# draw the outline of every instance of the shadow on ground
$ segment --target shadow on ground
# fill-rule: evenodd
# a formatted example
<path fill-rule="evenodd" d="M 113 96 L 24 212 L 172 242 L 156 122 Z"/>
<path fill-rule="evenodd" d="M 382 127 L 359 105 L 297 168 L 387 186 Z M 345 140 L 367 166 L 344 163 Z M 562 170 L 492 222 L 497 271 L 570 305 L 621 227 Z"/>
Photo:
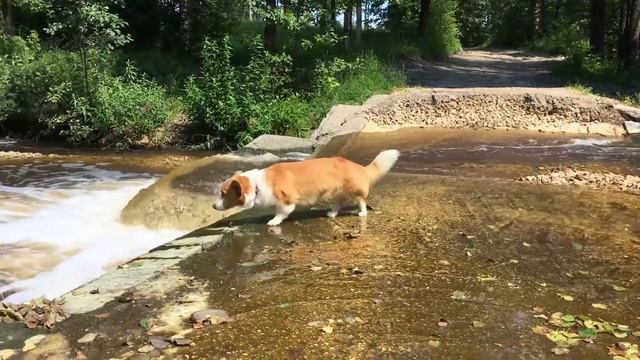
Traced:
<path fill-rule="evenodd" d="M 409 85 L 440 88 L 509 87 L 556 87 L 563 84 L 552 77 L 551 73 L 554 67 L 560 64 L 563 58 L 538 55 L 523 51 L 477 50 L 467 50 L 460 54 L 451 56 L 447 61 L 439 62 L 430 62 L 422 61 L 405 63 L 405 71 Z"/>

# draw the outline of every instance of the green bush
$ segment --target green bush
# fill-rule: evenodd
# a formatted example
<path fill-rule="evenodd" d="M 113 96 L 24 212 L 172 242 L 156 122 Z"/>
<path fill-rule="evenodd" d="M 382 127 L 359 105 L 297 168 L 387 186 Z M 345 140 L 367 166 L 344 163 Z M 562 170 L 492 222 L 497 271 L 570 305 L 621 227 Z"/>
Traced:
<path fill-rule="evenodd" d="M 289 79 L 288 73 L 292 59 L 285 55 L 273 55 L 264 50 L 261 39 L 257 38 L 253 41 L 250 63 L 245 66 L 234 66 L 231 61 L 232 51 L 228 37 L 220 41 L 205 41 L 202 52 L 202 68 L 199 74 L 190 78 L 185 89 L 185 105 L 187 113 L 206 134 L 208 146 L 212 147 L 233 146 L 246 143 L 255 136 L 272 130 L 272 124 L 277 123 L 268 115 L 273 113 L 272 107 L 287 96 L 284 86 Z"/>
<path fill-rule="evenodd" d="M 15 111 L 16 105 L 14 95 L 10 90 L 9 84 L 10 76 L 9 64 L 7 62 L 3 57 L 0 57 L 0 126 L 4 120 L 5 120 Z"/>
<path fill-rule="evenodd" d="M 10 116 L 18 122 L 17 126 L 34 134 L 61 137 L 72 144 L 107 144 L 125 147 L 152 135 L 156 129 L 162 126 L 176 114 L 176 101 L 169 100 L 162 87 L 138 74 L 134 68 L 129 66 L 121 77 L 114 76 L 115 62 L 112 57 L 96 52 L 90 53 L 91 66 L 89 74 L 89 81 L 85 83 L 79 64 L 80 60 L 78 54 L 60 50 L 43 50 L 35 37 L 26 41 L 17 37 L 12 37 L 3 42 L 1 49 L 4 55 L 2 62 L 6 64 L 0 72 L 0 94 L 4 92 L 13 95 L 0 100 L 0 120 Z"/>
<path fill-rule="evenodd" d="M 462 48 L 460 41 L 460 31 L 456 20 L 457 0 L 432 0 L 427 27 L 427 35 L 423 44 L 420 44 L 422 48 L 423 56 L 433 58 L 441 58 L 460 52 Z"/>

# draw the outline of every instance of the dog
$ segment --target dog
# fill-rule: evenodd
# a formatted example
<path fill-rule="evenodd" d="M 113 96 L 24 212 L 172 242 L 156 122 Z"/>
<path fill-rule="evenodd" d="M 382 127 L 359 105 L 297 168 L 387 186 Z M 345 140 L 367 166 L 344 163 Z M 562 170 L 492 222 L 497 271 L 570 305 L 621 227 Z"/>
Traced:
<path fill-rule="evenodd" d="M 263 169 L 255 169 L 244 172 L 237 172 L 221 184 L 219 196 L 213 204 L 213 208 L 220 211 L 239 206 L 246 209 L 257 207 L 266 207 L 275 206 L 276 214 L 266 225 L 277 226 L 291 214 L 298 205 L 312 205 L 319 201 L 331 201 L 333 205 L 327 216 L 331 218 L 336 217 L 342 206 L 352 202 L 357 202 L 359 206 L 359 216 L 363 217 L 367 216 L 366 201 L 371 187 L 382 177 L 389 172 L 399 157 L 398 150 L 387 150 L 382 152 L 366 167 L 341 157 L 321 158 L 275 164 Z"/>

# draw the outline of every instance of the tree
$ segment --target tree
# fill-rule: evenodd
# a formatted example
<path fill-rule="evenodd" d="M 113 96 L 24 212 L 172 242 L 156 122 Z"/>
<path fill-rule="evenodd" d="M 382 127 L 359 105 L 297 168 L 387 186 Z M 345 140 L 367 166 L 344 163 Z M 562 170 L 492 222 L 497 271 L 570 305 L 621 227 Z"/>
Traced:
<path fill-rule="evenodd" d="M 618 52 L 619 61 L 624 69 L 629 69 L 634 63 L 637 60 L 640 43 L 640 0 L 621 0 L 620 11 L 619 37 Z"/>
<path fill-rule="evenodd" d="M 356 3 L 356 46 L 360 46 L 362 39 L 362 28 L 363 24 L 362 20 L 362 13 L 363 9 L 362 4 L 362 0 L 357 0 Z"/>
<path fill-rule="evenodd" d="M 428 24 L 428 20 L 431 0 L 420 0 L 420 6 L 418 18 L 418 22 L 417 35 L 419 39 L 424 39 L 426 36 Z"/>
<path fill-rule="evenodd" d="M 47 13 L 49 21 L 49 25 L 46 31 L 51 34 L 61 37 L 67 48 L 79 52 L 83 74 L 85 95 L 89 94 L 89 50 L 110 51 L 115 47 L 124 45 L 132 39 L 122 31 L 127 24 L 119 17 L 110 11 L 109 7 L 119 4 L 118 0 L 56 0 L 47 6 Z"/>
<path fill-rule="evenodd" d="M 542 36 L 543 31 L 543 11 L 544 5 L 543 0 L 531 0 L 531 7 L 533 26 L 533 37 L 538 38 Z"/>
<path fill-rule="evenodd" d="M 2 18 L 4 26 L 4 30 L 6 34 L 10 35 L 14 35 L 15 31 L 15 27 L 14 20 L 12 0 L 2 0 L 2 7 L 0 7 L 0 11 L 3 15 Z"/>
<path fill-rule="evenodd" d="M 591 52 L 597 55 L 601 55 L 604 53 L 605 41 L 605 6 L 606 0 L 591 0 L 590 13 L 590 40 Z"/>
<path fill-rule="evenodd" d="M 276 0 L 266 0 L 267 14 L 265 21 L 264 32 L 264 46 L 268 51 L 275 52 L 277 45 L 277 23 L 275 18 L 276 14 L 275 13 L 277 5 Z"/>

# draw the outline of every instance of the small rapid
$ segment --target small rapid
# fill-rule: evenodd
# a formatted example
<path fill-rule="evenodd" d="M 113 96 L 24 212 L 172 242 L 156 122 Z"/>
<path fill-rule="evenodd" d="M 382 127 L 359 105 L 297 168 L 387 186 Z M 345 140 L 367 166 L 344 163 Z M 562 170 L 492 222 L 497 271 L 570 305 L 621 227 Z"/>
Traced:
<path fill-rule="evenodd" d="M 58 161 L 54 162 L 0 165 L 0 263 L 0 295 L 8 302 L 22 302 L 41 296 L 52 298 L 68 292 L 123 262 L 149 250 L 180 235 L 180 231 L 164 230 L 149 230 L 141 226 L 124 225 L 120 221 L 120 211 L 135 194 L 155 181 L 158 175 L 146 173 L 131 173 L 108 169 L 102 164 Z"/>

